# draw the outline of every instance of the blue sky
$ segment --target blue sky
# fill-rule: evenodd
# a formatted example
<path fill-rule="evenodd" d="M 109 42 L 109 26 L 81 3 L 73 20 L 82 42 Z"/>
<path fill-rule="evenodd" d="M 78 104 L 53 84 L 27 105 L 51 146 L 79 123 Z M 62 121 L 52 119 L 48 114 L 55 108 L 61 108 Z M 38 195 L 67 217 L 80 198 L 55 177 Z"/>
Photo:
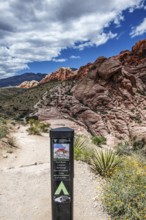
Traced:
<path fill-rule="evenodd" d="M 131 48 L 138 40 L 146 39 L 146 1 L 142 0 L 108 0 L 92 0 L 88 1 L 84 0 L 42 0 L 27 0 L 23 1 L 17 0 L 6 0 L 0 2 L 0 78 L 4 78 L 26 72 L 33 72 L 50 73 L 61 67 L 73 67 L 77 68 L 90 62 L 92 62 L 100 56 L 104 56 L 108 57 L 119 54 L 120 51 Z"/>

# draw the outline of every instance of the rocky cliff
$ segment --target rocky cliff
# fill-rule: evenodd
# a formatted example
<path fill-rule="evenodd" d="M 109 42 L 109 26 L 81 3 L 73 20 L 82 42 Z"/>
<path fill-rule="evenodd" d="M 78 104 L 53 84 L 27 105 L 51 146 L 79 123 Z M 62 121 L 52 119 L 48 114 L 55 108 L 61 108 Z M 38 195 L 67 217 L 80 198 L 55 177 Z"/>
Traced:
<path fill-rule="evenodd" d="M 121 58 L 121 54 L 115 57 L 108 58 L 102 57 L 98 58 L 93 64 L 89 64 L 86 68 L 86 75 L 79 80 L 73 80 L 61 83 L 59 86 L 55 87 L 50 91 L 45 93 L 40 101 L 35 106 L 39 117 L 42 119 L 48 119 L 52 117 L 58 118 L 63 117 L 72 119 L 83 125 L 92 135 L 106 135 L 111 134 L 119 139 L 123 138 L 126 139 L 133 136 L 138 135 L 139 129 L 143 134 L 146 139 L 146 68 L 145 39 L 143 42 L 139 42 L 133 47 L 130 56 L 129 54 L 130 59 L 126 58 Z M 135 59 L 138 60 L 134 63 L 130 61 Z M 83 67 L 82 68 L 83 75 L 84 74 Z"/>

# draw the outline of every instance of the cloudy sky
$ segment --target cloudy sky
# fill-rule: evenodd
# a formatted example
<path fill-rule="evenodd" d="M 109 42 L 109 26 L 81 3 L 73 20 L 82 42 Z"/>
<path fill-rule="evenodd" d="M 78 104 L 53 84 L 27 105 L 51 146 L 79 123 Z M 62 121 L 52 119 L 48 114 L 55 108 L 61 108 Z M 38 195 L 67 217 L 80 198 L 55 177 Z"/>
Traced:
<path fill-rule="evenodd" d="M 103 55 L 107 57 L 118 54 L 121 50 L 130 49 L 138 40 L 146 38 L 146 0 L 89 0 L 34 0 L 1 0 L 0 3 L 0 78 L 5 78 L 17 74 L 28 72 L 36 72 L 49 73 L 57 69 L 62 66 L 78 67 L 94 60 L 99 56 Z"/>

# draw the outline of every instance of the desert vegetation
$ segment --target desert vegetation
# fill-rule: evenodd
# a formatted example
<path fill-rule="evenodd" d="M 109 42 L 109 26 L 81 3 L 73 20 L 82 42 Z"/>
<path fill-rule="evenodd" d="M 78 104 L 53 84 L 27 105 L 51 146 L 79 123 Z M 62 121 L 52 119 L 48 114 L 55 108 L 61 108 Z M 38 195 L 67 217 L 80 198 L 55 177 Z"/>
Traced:
<path fill-rule="evenodd" d="M 92 143 L 96 145 L 97 146 L 101 147 L 103 145 L 101 144 L 106 144 L 106 138 L 103 136 L 93 136 L 92 139 Z"/>
<path fill-rule="evenodd" d="M 102 176 L 106 181 L 104 188 L 103 203 L 107 211 L 110 215 L 112 219 L 117 220 L 122 219 L 137 220 L 141 220 L 146 219 L 146 180 L 145 143 L 144 139 L 140 139 L 134 138 L 133 140 L 121 143 L 117 146 L 115 150 L 107 150 L 99 148 L 91 148 L 90 145 L 91 143 L 86 140 L 83 136 L 79 136 L 75 138 L 75 159 L 84 161 L 90 164 L 92 170 L 97 174 Z M 95 140 L 93 136 L 92 141 Z"/>
<path fill-rule="evenodd" d="M 90 147 L 89 148 L 89 143 L 88 139 L 81 135 L 79 136 L 80 135 L 76 136 L 75 135 L 74 146 L 74 156 L 75 160 L 79 160 L 85 162 L 89 164 L 91 164 L 91 158 L 92 158 L 94 153 L 94 149 Z"/>
<path fill-rule="evenodd" d="M 0 120 L 0 139 L 5 138 L 3 137 L 7 137 L 5 136 L 9 133 L 7 125 L 7 121 L 1 117 Z"/>
<path fill-rule="evenodd" d="M 113 176 L 109 179 L 108 180 L 106 186 L 104 190 L 104 203 L 108 212 L 112 217 L 112 218 L 116 220 L 123 219 L 129 219 L 144 220 L 146 217 L 146 199 L 145 201 L 146 195 L 146 163 L 135 155 L 131 155 L 133 156 L 128 156 L 123 158 L 123 161 L 120 167 L 116 169 L 116 171 Z"/>
<path fill-rule="evenodd" d="M 33 119 L 31 119 L 28 121 L 29 127 L 27 130 L 29 135 L 41 135 L 41 133 L 47 133 L 49 130 L 50 124 L 45 122 L 40 122 L 39 120 Z"/>
<path fill-rule="evenodd" d="M 14 137 L 12 136 L 11 132 L 14 128 L 13 122 L 12 122 L 9 120 L 3 119 L 5 118 L 0 117 L 0 154 L 3 158 L 7 158 L 9 153 L 10 154 L 13 153 L 14 149 L 18 148 L 17 147 L 16 141 Z"/>

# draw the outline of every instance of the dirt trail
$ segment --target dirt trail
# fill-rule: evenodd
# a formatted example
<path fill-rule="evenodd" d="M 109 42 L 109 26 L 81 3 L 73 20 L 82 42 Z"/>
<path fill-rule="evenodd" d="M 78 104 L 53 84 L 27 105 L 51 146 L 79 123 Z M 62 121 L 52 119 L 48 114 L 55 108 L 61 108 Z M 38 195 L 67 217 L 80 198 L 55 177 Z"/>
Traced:
<path fill-rule="evenodd" d="M 17 133 L 12 134 L 16 139 L 19 149 L 7 158 L 0 161 L 0 220 L 51 220 L 50 181 L 50 150 L 49 139 L 48 134 L 41 136 L 28 135 L 26 131 L 26 127 L 20 127 Z M 102 180 L 99 178 L 97 179 L 86 164 L 81 162 L 75 162 L 74 194 L 74 220 L 107 220 L 108 218 L 107 214 L 103 210 L 102 203 L 101 205 L 100 199 Z M 74 124 L 66 120 L 62 122 L 67 126 L 79 129 L 81 133 L 85 129 L 83 129 Z M 56 127 L 56 121 L 51 121 L 52 127 Z M 77 126 L 76 128 L 73 126 Z"/>

